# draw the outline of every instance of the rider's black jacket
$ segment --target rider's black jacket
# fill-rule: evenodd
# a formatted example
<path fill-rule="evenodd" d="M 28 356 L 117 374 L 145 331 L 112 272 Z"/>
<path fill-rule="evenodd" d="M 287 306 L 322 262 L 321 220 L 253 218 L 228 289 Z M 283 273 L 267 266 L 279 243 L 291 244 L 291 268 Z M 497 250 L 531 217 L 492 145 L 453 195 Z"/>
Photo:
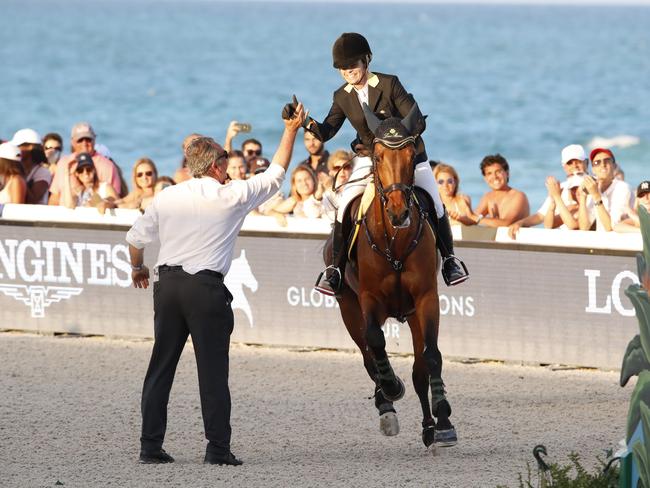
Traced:
<path fill-rule="evenodd" d="M 320 140 L 326 141 L 332 138 L 339 130 L 346 118 L 357 131 L 357 140 L 353 141 L 351 145 L 354 151 L 355 144 L 360 143 L 371 150 L 374 136 L 368 127 L 356 93 L 352 85 L 344 84 L 333 93 L 333 103 L 327 116 L 322 123 L 315 122 L 317 126 L 312 125 L 310 129 Z M 406 116 L 415 102 L 414 97 L 406 91 L 397 76 L 379 73 L 368 73 L 368 103 L 371 110 L 381 119 L 392 117 L 402 118 Z M 423 140 L 419 136 L 416 140 L 416 163 L 427 161 L 427 157 Z"/>

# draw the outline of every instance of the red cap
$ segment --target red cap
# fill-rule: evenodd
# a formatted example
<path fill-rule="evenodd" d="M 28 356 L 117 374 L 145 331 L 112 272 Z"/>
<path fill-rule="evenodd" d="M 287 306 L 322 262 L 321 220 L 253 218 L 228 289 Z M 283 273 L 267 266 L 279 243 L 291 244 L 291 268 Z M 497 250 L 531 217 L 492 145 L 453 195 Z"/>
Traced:
<path fill-rule="evenodd" d="M 590 156 L 590 161 L 594 162 L 593 161 L 594 157 L 599 153 L 604 153 L 608 154 L 615 162 L 615 158 L 611 150 L 606 148 L 596 148 L 591 151 Z"/>

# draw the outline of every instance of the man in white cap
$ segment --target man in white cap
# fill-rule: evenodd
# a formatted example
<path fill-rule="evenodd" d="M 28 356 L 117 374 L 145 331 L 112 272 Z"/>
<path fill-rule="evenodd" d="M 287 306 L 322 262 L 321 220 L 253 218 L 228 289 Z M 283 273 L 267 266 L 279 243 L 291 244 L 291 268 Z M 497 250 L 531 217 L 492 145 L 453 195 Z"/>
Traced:
<path fill-rule="evenodd" d="M 571 192 L 571 188 L 570 184 L 573 184 L 575 179 L 571 180 L 572 176 L 584 177 L 587 165 L 587 157 L 584 148 L 578 144 L 572 144 L 563 148 L 561 154 L 561 161 L 567 180 L 560 184 L 561 192 L 561 199 L 568 208 L 572 203 Z M 508 232 L 511 238 L 515 240 L 518 230 L 522 227 L 532 227 L 540 224 L 544 222 L 544 218 L 553 202 L 553 198 L 550 194 L 537 212 L 517 221 L 509 226 Z M 562 221 L 560 211 L 556 204 L 555 221 L 556 227 L 562 225 Z M 553 176 L 549 176 L 546 182 L 548 188 L 549 184 L 553 186 L 557 181 Z"/>
<path fill-rule="evenodd" d="M 57 170 L 50 186 L 50 194 L 49 205 L 60 205 L 61 197 L 65 183 L 64 179 L 74 167 L 70 167 L 71 162 L 76 159 L 77 155 L 83 153 L 87 153 L 91 154 L 100 182 L 109 182 L 119 196 L 121 189 L 121 184 L 118 171 L 114 163 L 97 152 L 95 148 L 96 135 L 91 125 L 86 122 L 81 122 L 74 125 L 71 132 L 71 140 L 72 154 L 62 157 L 57 164 Z"/>
<path fill-rule="evenodd" d="M 11 143 L 20 149 L 21 153 L 21 160 L 24 171 L 27 188 L 25 203 L 30 204 L 47 204 L 52 176 L 49 170 L 45 165 L 47 158 L 39 134 L 33 129 L 25 128 L 18 131 L 14 134 Z"/>

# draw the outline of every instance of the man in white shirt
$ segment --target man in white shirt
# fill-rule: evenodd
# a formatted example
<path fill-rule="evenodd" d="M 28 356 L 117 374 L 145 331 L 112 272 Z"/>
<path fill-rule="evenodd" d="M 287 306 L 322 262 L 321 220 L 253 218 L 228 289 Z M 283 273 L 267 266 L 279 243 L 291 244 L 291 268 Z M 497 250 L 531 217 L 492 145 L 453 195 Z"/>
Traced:
<path fill-rule="evenodd" d="M 267 170 L 246 180 L 236 180 L 225 184 L 227 176 L 228 153 L 210 137 L 196 137 L 185 149 L 187 164 L 194 178 L 167 188 L 159 193 L 127 233 L 131 259 L 133 284 L 137 288 L 148 288 L 150 272 L 143 263 L 144 247 L 156 239 L 160 239 L 160 249 L 154 272 L 160 279 L 154 283 L 154 330 L 155 340 L 142 394 L 142 428 L 140 462 L 149 464 L 174 462 L 162 448 L 166 427 L 167 405 L 176 367 L 187 338 L 191 334 L 196 357 L 205 434 L 208 441 L 204 463 L 236 466 L 243 463 L 230 452 L 230 394 L 228 386 L 228 354 L 230 337 L 233 327 L 232 296 L 224 284 L 223 277 L 230 268 L 236 238 L 247 214 L 262 203 L 279 189 L 290 161 L 297 132 L 306 117 L 301 103 L 293 118 L 285 121 L 285 129 L 272 163 Z"/>
<path fill-rule="evenodd" d="M 584 148 L 580 145 L 574 143 L 563 148 L 561 152 L 561 161 L 563 169 L 568 179 L 560 185 L 561 189 L 561 198 L 565 205 L 571 205 L 571 196 L 569 182 L 574 175 L 584 176 L 588 162 Z M 549 194 L 537 212 L 517 221 L 509 226 L 508 231 L 511 238 L 515 240 L 518 230 L 522 227 L 532 227 L 542 223 L 547 212 L 553 201 L 552 197 Z M 556 205 L 556 215 L 558 219 L 558 225 L 561 225 L 559 221 L 560 212 Z"/>
<path fill-rule="evenodd" d="M 594 178 L 586 177 L 583 183 L 583 190 L 578 192 L 579 200 L 579 225 L 581 230 L 591 230 L 595 221 L 597 231 L 612 231 L 614 226 L 620 222 L 627 209 L 633 205 L 633 196 L 630 186 L 624 181 L 615 178 L 617 166 L 614 155 L 611 150 L 603 148 L 596 148 L 590 152 L 590 159 L 592 163 Z"/>

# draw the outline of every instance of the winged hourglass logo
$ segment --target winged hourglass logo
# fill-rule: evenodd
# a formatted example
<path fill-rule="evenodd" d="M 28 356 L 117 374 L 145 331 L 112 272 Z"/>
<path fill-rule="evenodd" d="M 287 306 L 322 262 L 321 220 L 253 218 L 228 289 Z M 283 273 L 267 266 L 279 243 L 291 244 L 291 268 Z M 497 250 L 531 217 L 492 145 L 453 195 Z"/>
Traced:
<path fill-rule="evenodd" d="M 53 286 L 46 286 L 36 285 L 32 286 L 9 284 L 0 284 L 0 291 L 6 295 L 24 303 L 31 309 L 31 316 L 34 318 L 43 318 L 45 314 L 45 308 L 50 306 L 50 305 L 80 294 L 83 290 L 83 288 Z"/>

